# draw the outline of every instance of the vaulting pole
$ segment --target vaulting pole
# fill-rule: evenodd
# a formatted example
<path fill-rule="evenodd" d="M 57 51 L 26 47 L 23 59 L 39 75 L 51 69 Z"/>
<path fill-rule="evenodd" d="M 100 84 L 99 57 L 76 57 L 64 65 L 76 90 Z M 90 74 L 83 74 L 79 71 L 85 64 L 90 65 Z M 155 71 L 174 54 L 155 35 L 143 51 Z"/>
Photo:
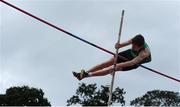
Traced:
<path fill-rule="evenodd" d="M 111 84 L 109 88 L 109 95 L 108 106 L 112 105 L 111 104 L 112 97 L 112 93 L 113 89 L 115 76 L 116 66 L 117 61 L 118 57 L 118 50 L 120 49 L 116 49 L 116 53 L 114 57 L 114 62 L 112 76 Z M 120 27 L 118 36 L 118 40 L 117 43 L 119 44 L 120 43 L 120 39 L 121 35 L 123 22 L 124 16 L 124 10 L 122 10 L 121 20 L 120 23 Z"/>

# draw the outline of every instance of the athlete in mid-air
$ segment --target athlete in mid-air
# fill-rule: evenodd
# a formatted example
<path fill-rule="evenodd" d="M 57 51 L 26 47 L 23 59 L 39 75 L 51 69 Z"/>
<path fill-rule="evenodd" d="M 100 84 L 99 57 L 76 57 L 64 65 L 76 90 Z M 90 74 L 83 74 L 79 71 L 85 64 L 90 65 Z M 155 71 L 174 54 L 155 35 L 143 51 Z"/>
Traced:
<path fill-rule="evenodd" d="M 116 50 L 117 49 L 130 45 L 132 45 L 132 48 L 119 53 L 118 56 L 117 62 L 116 66 L 115 71 L 126 71 L 138 68 L 140 65 L 141 64 L 146 63 L 151 61 L 151 53 L 148 45 L 145 41 L 143 36 L 140 34 L 139 34 L 134 37 L 126 42 L 124 42 L 120 44 L 116 43 L 115 46 Z M 109 74 L 111 74 L 113 71 L 114 57 L 107 61 L 97 65 L 86 71 L 82 69 L 81 72 L 77 73 L 78 72 L 73 72 L 73 75 L 79 80 L 81 80 L 85 78 L 97 76 L 103 76 Z M 125 59 L 120 56 L 122 56 L 128 59 L 129 60 L 123 60 Z"/>

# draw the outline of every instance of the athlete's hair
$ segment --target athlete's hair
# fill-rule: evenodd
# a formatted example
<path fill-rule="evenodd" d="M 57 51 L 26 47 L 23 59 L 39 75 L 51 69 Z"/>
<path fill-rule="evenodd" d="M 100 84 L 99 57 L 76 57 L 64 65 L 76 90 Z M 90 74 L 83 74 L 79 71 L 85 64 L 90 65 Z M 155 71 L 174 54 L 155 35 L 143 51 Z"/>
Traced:
<path fill-rule="evenodd" d="M 144 37 L 140 34 L 136 35 L 132 40 L 132 44 L 134 44 L 138 46 L 143 46 L 145 42 Z"/>

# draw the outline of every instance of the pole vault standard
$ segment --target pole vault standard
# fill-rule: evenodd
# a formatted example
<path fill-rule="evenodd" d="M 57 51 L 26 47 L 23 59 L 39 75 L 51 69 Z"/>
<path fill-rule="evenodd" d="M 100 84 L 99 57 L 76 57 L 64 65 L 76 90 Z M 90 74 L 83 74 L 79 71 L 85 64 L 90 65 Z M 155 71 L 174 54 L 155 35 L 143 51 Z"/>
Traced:
<path fill-rule="evenodd" d="M 65 33 L 66 34 L 75 38 L 88 44 L 99 49 L 112 55 L 114 55 L 116 54 L 112 52 L 99 46 L 92 43 L 86 40 L 74 35 L 74 34 L 71 33 L 65 30 L 50 23 L 44 20 L 29 13 L 9 3 L 3 0 L 0 0 L 0 2 L 2 2 L 7 5 L 27 15 L 39 21 L 52 27 L 60 31 Z M 167 75 L 160 72 L 147 67 L 142 65 L 140 65 L 141 67 L 146 69 L 150 71 L 160 75 L 168 78 L 175 81 L 180 83 L 180 80 L 173 77 Z M 121 57 L 123 60 L 127 60 L 127 58 L 120 56 L 118 57 Z"/>
<path fill-rule="evenodd" d="M 112 76 L 111 84 L 109 88 L 109 95 L 108 106 L 112 105 L 111 104 L 112 97 L 112 93 L 113 89 L 115 76 L 116 68 L 117 61 L 118 57 L 118 50 L 120 49 L 116 49 L 116 53 L 114 58 L 114 62 Z M 121 35 L 123 22 L 124 16 L 124 10 L 122 10 L 121 20 L 120 23 L 120 27 L 118 37 L 117 43 L 119 44 L 120 43 L 120 39 Z"/>

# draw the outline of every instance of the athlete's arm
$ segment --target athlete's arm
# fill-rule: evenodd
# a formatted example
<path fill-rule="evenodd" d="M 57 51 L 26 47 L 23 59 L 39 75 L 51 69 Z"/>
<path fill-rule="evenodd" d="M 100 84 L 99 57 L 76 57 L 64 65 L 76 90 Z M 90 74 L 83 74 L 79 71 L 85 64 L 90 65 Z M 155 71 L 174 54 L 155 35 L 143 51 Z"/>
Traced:
<path fill-rule="evenodd" d="M 118 49 L 129 45 L 132 44 L 132 40 L 131 39 L 127 41 L 119 44 L 120 43 L 116 43 L 115 45 L 115 48 Z"/>

